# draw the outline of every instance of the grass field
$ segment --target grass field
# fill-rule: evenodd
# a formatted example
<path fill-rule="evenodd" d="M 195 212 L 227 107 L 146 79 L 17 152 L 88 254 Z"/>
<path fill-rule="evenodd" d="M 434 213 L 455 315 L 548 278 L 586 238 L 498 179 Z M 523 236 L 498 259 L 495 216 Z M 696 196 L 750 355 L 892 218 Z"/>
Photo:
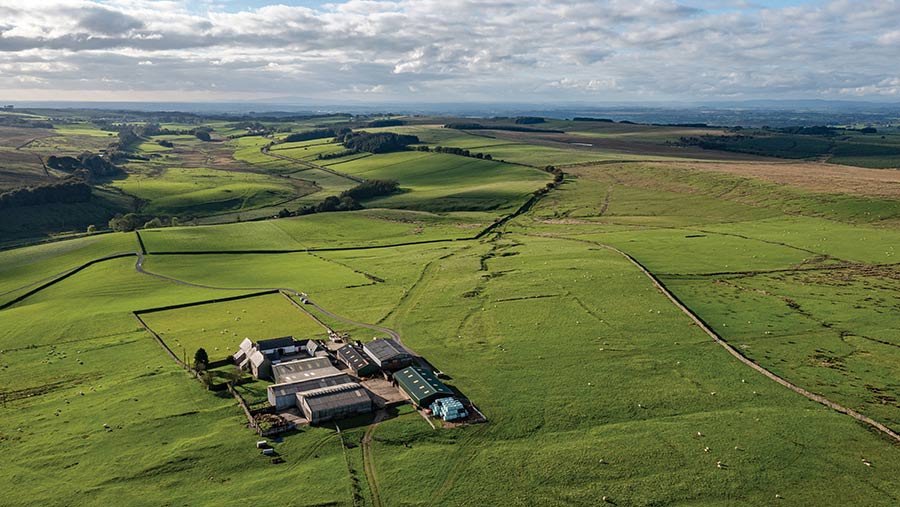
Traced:
<path fill-rule="evenodd" d="M 254 341 L 285 336 L 293 336 L 299 340 L 327 337 L 327 333 L 319 324 L 297 309 L 281 295 L 273 294 L 238 300 L 143 314 L 142 318 L 163 340 L 172 351 L 190 361 L 195 351 L 204 347 L 212 361 L 225 359 L 237 351 L 240 343 L 246 337 Z"/>
<path fill-rule="evenodd" d="M 186 213 L 194 215 L 213 214 L 222 212 L 257 208 L 291 200 L 297 196 L 300 191 L 297 186 L 283 180 L 257 174 L 194 168 L 189 169 L 175 168 L 166 168 L 161 173 L 133 174 L 126 179 L 117 181 L 113 185 L 130 194 L 149 201 L 145 211 L 152 214 L 166 214 L 177 215 Z M 308 186 L 301 191 L 308 193 L 313 189 Z"/>
<path fill-rule="evenodd" d="M 900 354 L 897 252 L 900 216 L 896 195 L 871 190 L 890 181 L 870 172 L 847 171 L 842 184 L 823 190 L 798 177 L 825 164 L 797 164 L 776 180 L 774 166 L 613 163 L 569 167 L 564 182 L 496 232 L 476 241 L 470 237 L 513 210 L 551 177 L 529 167 L 433 153 L 401 152 L 336 163 L 334 169 L 365 178 L 396 178 L 405 192 L 365 203 L 368 209 L 265 221 L 141 231 L 145 270 L 185 282 L 160 279 L 135 271 L 135 256 L 103 261 L 0 312 L 0 449 L 6 460 L 0 483 L 16 485 L 4 505 L 244 505 L 277 502 L 296 506 L 443 505 L 625 506 L 824 505 L 895 506 L 900 495 L 900 446 L 865 425 L 777 384 L 743 364 L 710 338 L 615 247 L 632 256 L 714 331 L 752 361 L 798 385 L 900 430 L 897 375 Z M 407 406 L 374 426 L 369 417 L 343 422 L 341 434 L 329 427 L 303 428 L 274 445 L 286 462 L 277 466 L 259 455 L 242 412 L 230 395 L 212 393 L 180 369 L 132 316 L 133 311 L 241 295 L 277 287 L 296 289 L 340 316 L 397 330 L 406 345 L 451 377 L 450 383 L 476 404 L 489 420 L 486 424 L 433 429 Z M 258 151 L 267 138 L 249 137 L 197 148 L 187 138 L 162 157 L 128 166 L 134 176 L 115 183 L 139 185 L 151 206 L 195 202 L 203 209 L 229 185 L 248 190 L 258 181 L 284 183 L 280 175 L 304 178 L 311 172 Z M 321 336 L 322 328 L 279 294 L 142 314 L 176 354 L 189 357 L 202 345 L 214 360 L 230 354 L 243 337 Z M 40 282 L 92 259 L 140 249 L 136 233 L 114 233 L 0 252 L 0 304 Z M 560 122 L 547 125 L 618 143 L 622 137 L 663 146 L 673 130 L 617 125 L 586 126 Z M 418 134 L 423 143 L 474 147 L 477 136 L 425 124 L 386 129 Z M 568 154 L 540 144 L 522 149 L 519 141 L 494 147 L 561 166 Z M 264 406 L 265 382 L 250 382 L 239 389 L 253 406 Z M 373 333 L 324 316 L 325 324 L 365 341 Z M 328 145 L 312 142 L 280 147 L 298 158 Z M 206 159 L 223 161 L 221 171 L 202 169 Z M 191 163 L 180 170 L 165 168 L 177 161 Z M 220 121 L 221 132 L 241 131 Z"/>
<path fill-rule="evenodd" d="M 369 207 L 387 207 L 431 211 L 481 211 L 514 208 L 526 200 L 530 193 L 544 185 L 552 178 L 545 173 L 529 168 L 458 156 L 420 152 L 400 152 L 369 157 L 331 166 L 336 170 L 366 179 L 393 179 L 399 182 L 403 192 L 398 195 L 373 199 L 364 204 Z"/>

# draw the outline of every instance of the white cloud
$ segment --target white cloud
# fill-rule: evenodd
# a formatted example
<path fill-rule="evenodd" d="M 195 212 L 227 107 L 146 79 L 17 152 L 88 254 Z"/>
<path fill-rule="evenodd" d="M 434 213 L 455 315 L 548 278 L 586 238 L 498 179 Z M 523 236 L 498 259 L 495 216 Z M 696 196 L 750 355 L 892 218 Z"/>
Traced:
<path fill-rule="evenodd" d="M 202 9 L 189 9 L 183 1 L 121 0 L 42 0 L 22 9 L 20 1 L 0 0 L 0 88 L 9 99 L 54 89 L 74 99 L 110 91 L 133 90 L 133 97 L 166 96 L 174 91 L 209 92 L 211 98 L 290 95 L 329 99 L 353 99 L 346 94 L 374 94 L 387 99 L 402 99 L 414 92 L 416 100 L 545 100 L 714 99 L 720 97 L 762 97 L 895 96 L 898 91 L 894 63 L 900 39 L 900 0 L 811 2 L 780 9 L 760 9 L 751 2 L 734 1 L 722 10 L 720 3 L 697 0 L 690 5 L 709 5 L 708 11 L 670 0 L 569 0 L 521 2 L 510 0 L 352 0 L 315 9 L 276 4 L 234 12 L 209 1 Z"/>

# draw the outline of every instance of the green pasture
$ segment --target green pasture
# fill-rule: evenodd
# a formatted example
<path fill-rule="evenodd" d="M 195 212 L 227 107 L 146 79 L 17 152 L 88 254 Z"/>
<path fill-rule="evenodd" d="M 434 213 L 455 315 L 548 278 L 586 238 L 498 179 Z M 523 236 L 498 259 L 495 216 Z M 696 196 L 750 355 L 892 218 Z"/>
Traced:
<path fill-rule="evenodd" d="M 143 314 L 141 318 L 154 330 L 174 353 L 190 362 L 198 348 L 204 348 L 212 361 L 226 359 L 236 352 L 241 341 L 246 337 L 254 341 L 285 336 L 292 336 L 299 340 L 328 337 L 324 329 L 310 317 L 295 307 L 280 294 L 272 294 L 249 298 Z"/>
<path fill-rule="evenodd" d="M 276 471 L 311 480 L 323 472 L 341 480 L 301 487 L 304 501 L 315 505 L 329 502 L 350 505 L 346 465 L 333 430 L 308 428 L 277 447 L 286 464 L 275 467 L 255 449 L 256 435 L 244 428 L 246 419 L 230 396 L 221 397 L 202 389 L 198 382 L 185 375 L 141 327 L 129 312 L 134 309 L 236 294 L 184 287 L 135 273 L 132 258 L 102 263 L 5 312 L 0 322 L 0 382 L 4 402 L 0 408 L 0 448 L 9 463 L 0 470 L 0 483 L 19 485 L 19 494 L 6 499 L 5 505 L 94 505 L 120 503 L 149 506 L 169 502 L 196 505 L 238 505 L 270 498 L 264 490 Z"/>
<path fill-rule="evenodd" d="M 370 200 L 363 203 L 368 207 L 386 207 L 435 211 L 481 211 L 513 208 L 521 204 L 533 192 L 550 180 L 550 176 L 540 171 L 523 167 L 459 156 L 410 151 L 373 156 L 333 166 L 336 170 L 366 179 L 392 179 L 399 182 L 403 192 L 399 194 Z"/>
<path fill-rule="evenodd" d="M 390 209 L 367 209 L 353 212 L 323 213 L 261 222 L 225 224 L 203 227 L 182 227 L 144 230 L 140 233 L 149 252 L 278 250 L 283 251 L 329 248 L 347 248 L 361 246 L 375 246 L 402 243 L 470 238 L 492 223 L 497 215 L 480 212 L 458 212 L 442 214 Z"/>
<path fill-rule="evenodd" d="M 289 200 L 297 196 L 297 189 L 287 182 L 264 175 L 211 169 L 190 168 L 192 169 L 166 168 L 159 174 L 155 172 L 134 174 L 130 174 L 127 179 L 114 181 L 113 185 L 130 194 L 149 201 L 145 210 L 149 213 L 172 214 L 208 214 L 234 210 L 250 209 Z"/>

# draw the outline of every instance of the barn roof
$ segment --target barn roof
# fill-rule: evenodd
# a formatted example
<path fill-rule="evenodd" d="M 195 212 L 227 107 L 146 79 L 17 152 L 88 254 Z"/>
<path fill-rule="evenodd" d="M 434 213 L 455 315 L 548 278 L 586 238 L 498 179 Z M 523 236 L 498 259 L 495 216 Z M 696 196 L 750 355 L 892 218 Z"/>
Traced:
<path fill-rule="evenodd" d="M 248 338 L 244 338 L 240 344 L 239 346 L 239 350 L 246 352 L 253 348 L 253 342 Z"/>
<path fill-rule="evenodd" d="M 394 374 L 394 378 L 402 389 L 418 404 L 422 404 L 423 401 L 435 395 L 443 397 L 448 396 L 454 396 L 455 393 L 440 381 L 431 370 L 416 366 L 412 366 L 398 371 Z"/>
<path fill-rule="evenodd" d="M 337 371 L 332 365 L 330 359 L 326 357 L 315 357 L 283 362 L 273 365 L 273 374 L 277 383 L 283 383 L 310 378 L 315 376 L 312 372 L 322 369 L 329 369 Z"/>
<path fill-rule="evenodd" d="M 289 336 L 284 337 L 276 338 L 261 340 L 256 342 L 257 348 L 262 351 L 271 350 L 288 347 L 294 345 L 293 337 Z"/>
<path fill-rule="evenodd" d="M 348 383 L 335 386 L 318 389 L 297 394 L 298 400 L 306 403 L 311 411 L 326 411 L 349 405 L 355 405 L 364 402 L 371 403 L 371 399 L 366 391 L 361 385 L 354 383 Z"/>
<path fill-rule="evenodd" d="M 340 359 L 350 367 L 358 371 L 373 364 L 361 353 L 354 346 L 347 344 L 337 350 L 337 357 Z"/>
<path fill-rule="evenodd" d="M 396 357 L 405 356 L 410 356 L 409 352 L 395 340 L 391 338 L 377 339 L 363 345 L 365 351 L 372 356 L 380 361 L 386 361 Z"/>
<path fill-rule="evenodd" d="M 347 374 L 332 368 L 334 372 L 321 371 L 322 374 L 312 378 L 286 383 L 282 383 L 271 385 L 266 388 L 276 396 L 281 396 L 299 393 L 303 393 L 353 382 Z"/>

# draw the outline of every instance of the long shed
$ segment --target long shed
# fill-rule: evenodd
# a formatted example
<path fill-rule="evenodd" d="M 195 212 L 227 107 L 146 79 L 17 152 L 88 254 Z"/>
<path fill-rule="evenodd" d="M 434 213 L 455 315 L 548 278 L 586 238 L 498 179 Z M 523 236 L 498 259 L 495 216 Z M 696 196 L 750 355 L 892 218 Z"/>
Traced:
<path fill-rule="evenodd" d="M 336 354 L 339 360 L 348 366 L 351 371 L 358 376 L 366 376 L 371 375 L 377 372 L 378 368 L 370 359 L 353 345 L 347 344 L 337 350 Z"/>
<path fill-rule="evenodd" d="M 439 398 L 443 398 L 455 396 L 455 393 L 439 380 L 431 370 L 416 366 L 411 366 L 394 373 L 393 376 L 399 387 L 410 397 L 414 404 L 420 407 L 426 407 Z"/>
<path fill-rule="evenodd" d="M 287 383 L 311 377 L 309 372 L 325 368 L 333 368 L 330 359 L 326 357 L 314 357 L 288 361 L 277 363 L 272 366 L 273 375 L 276 383 Z"/>
<path fill-rule="evenodd" d="M 274 406 L 276 410 L 283 410 L 297 405 L 296 394 L 349 383 L 353 383 L 353 379 L 347 374 L 332 367 L 316 370 L 311 370 L 312 375 L 305 379 L 285 383 L 269 385 L 267 389 L 267 397 L 270 405 Z"/>
<path fill-rule="evenodd" d="M 370 357 L 374 363 L 384 370 L 393 371 L 409 366 L 413 363 L 413 357 L 405 348 L 392 338 L 382 338 L 363 344 L 363 351 Z"/>
<path fill-rule="evenodd" d="M 372 401 L 366 390 L 360 385 L 356 383 L 349 383 L 296 394 L 297 403 L 310 423 L 314 424 L 333 419 L 372 412 Z"/>

